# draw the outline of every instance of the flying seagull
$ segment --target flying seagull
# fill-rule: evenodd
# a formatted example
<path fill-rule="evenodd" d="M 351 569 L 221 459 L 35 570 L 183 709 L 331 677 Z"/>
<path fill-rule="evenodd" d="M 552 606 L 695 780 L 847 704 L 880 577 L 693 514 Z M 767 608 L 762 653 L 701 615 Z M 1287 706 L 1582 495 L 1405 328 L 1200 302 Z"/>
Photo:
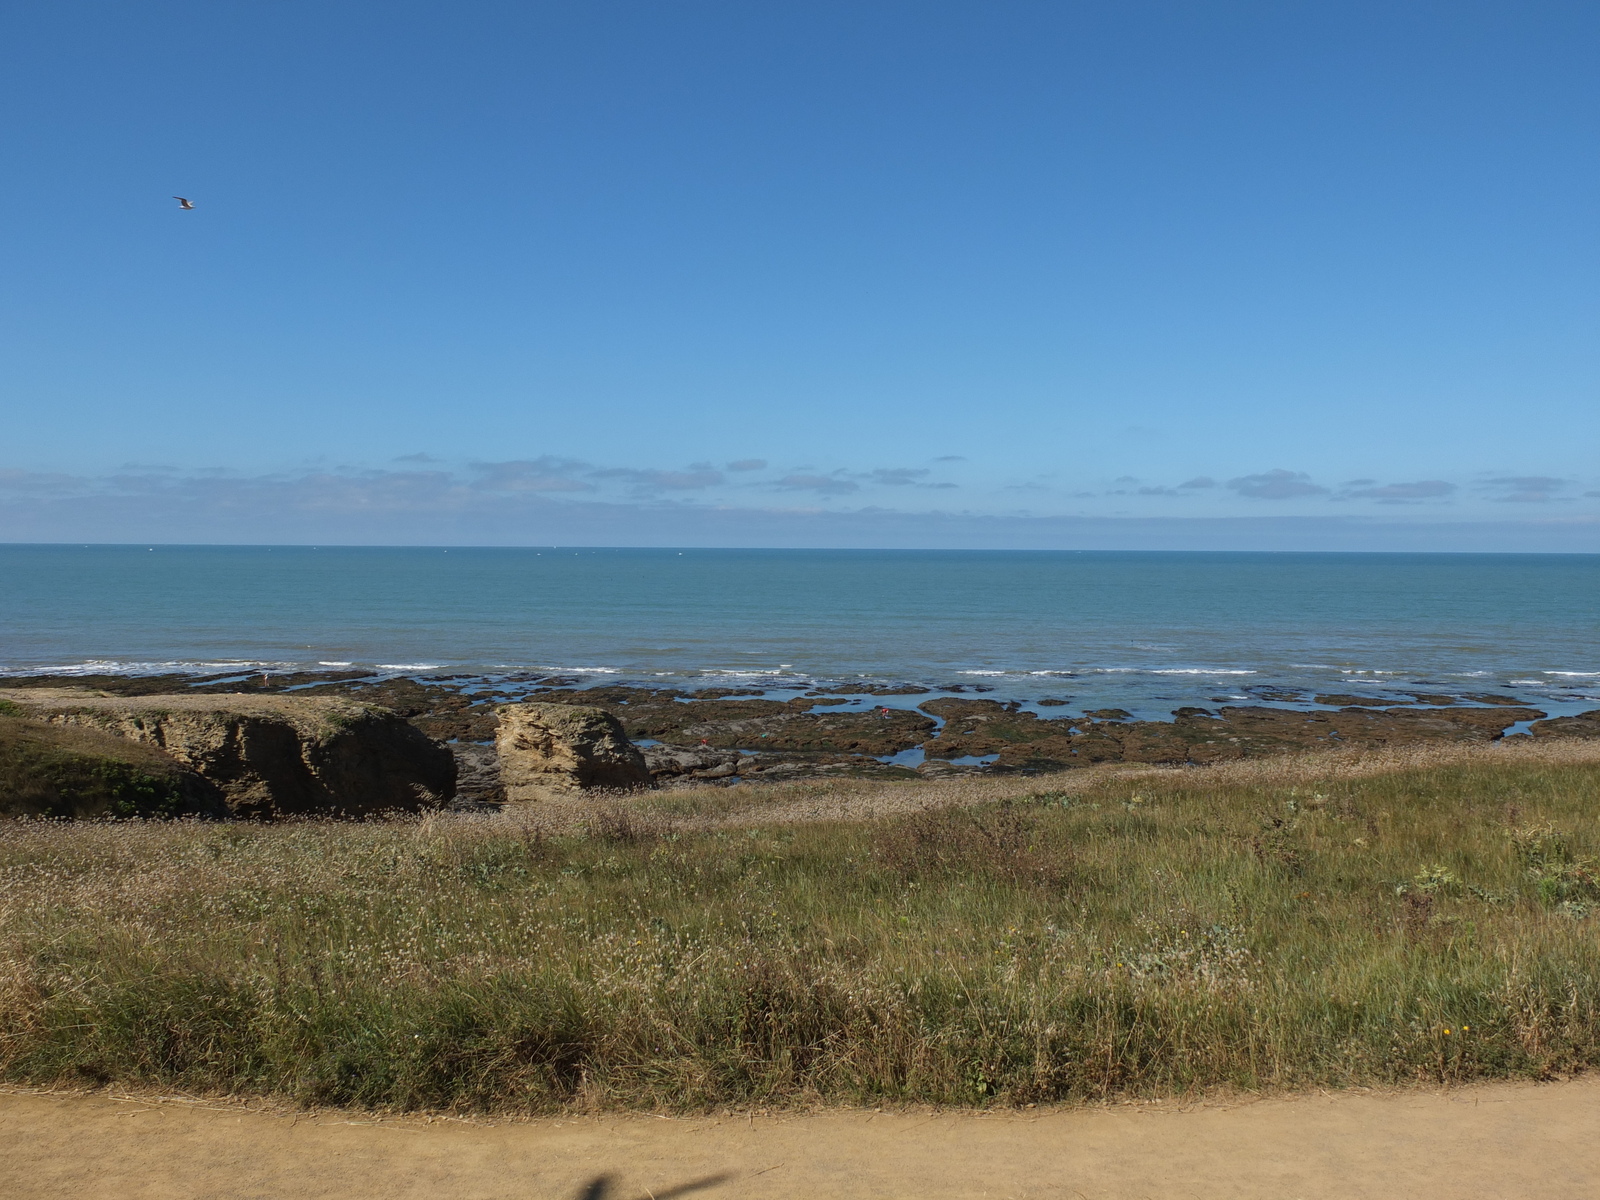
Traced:
<path fill-rule="evenodd" d="M 172 197 L 180 202 L 180 208 L 186 210 L 191 210 L 195 207 L 189 199 L 177 196 Z"/>

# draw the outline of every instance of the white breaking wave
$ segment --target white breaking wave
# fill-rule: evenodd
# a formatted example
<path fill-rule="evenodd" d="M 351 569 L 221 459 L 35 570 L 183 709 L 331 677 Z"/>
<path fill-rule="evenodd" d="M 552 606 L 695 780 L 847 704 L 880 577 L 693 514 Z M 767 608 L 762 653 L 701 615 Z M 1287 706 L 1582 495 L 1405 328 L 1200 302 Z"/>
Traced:
<path fill-rule="evenodd" d="M 1090 673 L 1099 674 L 1127 674 L 1229 676 L 1250 675 L 1258 674 L 1256 670 L 1240 669 L 1206 668 L 1156 668 L 1110 667 L 1091 669 Z"/>
<path fill-rule="evenodd" d="M 252 660 L 205 661 L 147 661 L 89 660 L 83 662 L 58 665 L 2 668 L 6 674 L 21 676 L 54 675 L 68 676 L 101 674 L 140 675 L 178 673 L 214 673 L 270 670 L 287 671 L 303 669 L 304 663 Z"/>
<path fill-rule="evenodd" d="M 1259 673 L 1253 670 L 1237 669 L 1174 668 L 1169 669 L 1151 669 L 1148 673 L 1158 675 L 1253 675 Z"/>
<path fill-rule="evenodd" d="M 489 669 L 555 674 L 621 674 L 623 669 L 604 667 L 587 667 L 516 664 L 493 664 Z"/>

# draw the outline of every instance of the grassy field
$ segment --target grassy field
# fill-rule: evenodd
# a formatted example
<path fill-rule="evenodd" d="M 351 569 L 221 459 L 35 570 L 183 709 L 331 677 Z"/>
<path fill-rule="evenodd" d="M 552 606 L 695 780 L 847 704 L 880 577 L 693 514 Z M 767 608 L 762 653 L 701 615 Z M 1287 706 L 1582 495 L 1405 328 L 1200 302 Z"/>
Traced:
<path fill-rule="evenodd" d="M 94 729 L 44 723 L 20 718 L 18 707 L 0 699 L 0 814 L 42 817 L 163 817 L 223 810 L 212 789 L 155 748 Z"/>
<path fill-rule="evenodd" d="M 671 794 L 574 813 L 366 824 L 14 823 L 0 827 L 0 1077 L 17 1082 L 144 1086 L 381 1108 L 480 1111 L 913 1103 L 1008 1105 L 1243 1088 L 1452 1081 L 1574 1072 L 1600 1060 L 1600 743 L 1573 743 L 1361 757 L 1339 756 L 1196 770 L 1086 771 L 1041 778 L 922 784 L 840 783 Z"/>

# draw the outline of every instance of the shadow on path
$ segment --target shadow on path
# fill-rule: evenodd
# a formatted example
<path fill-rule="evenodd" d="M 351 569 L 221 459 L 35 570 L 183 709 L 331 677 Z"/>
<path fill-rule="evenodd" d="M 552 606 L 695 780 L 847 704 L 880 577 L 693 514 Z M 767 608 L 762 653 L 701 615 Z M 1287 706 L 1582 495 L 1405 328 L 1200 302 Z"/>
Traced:
<path fill-rule="evenodd" d="M 668 1189 L 646 1193 L 655 1200 L 664 1200 L 715 1187 L 731 1179 L 732 1173 L 723 1173 L 687 1182 Z M 599 1175 L 589 1182 L 578 1192 L 577 1200 L 615 1200 L 612 1177 L 608 1175 Z"/>

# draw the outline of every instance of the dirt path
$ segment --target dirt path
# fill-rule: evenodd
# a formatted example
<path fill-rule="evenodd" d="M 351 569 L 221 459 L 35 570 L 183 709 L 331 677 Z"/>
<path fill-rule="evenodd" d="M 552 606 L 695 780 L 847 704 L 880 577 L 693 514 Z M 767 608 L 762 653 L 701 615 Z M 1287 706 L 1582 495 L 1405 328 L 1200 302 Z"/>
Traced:
<path fill-rule="evenodd" d="M 1600 1196 L 1600 1079 L 1550 1085 L 1494 1085 L 1441 1093 L 1331 1094 L 1171 1112 L 1152 1106 L 998 1115 L 837 1112 L 805 1116 L 674 1120 L 630 1117 L 490 1124 L 272 1114 L 182 1102 L 0 1093 L 0 1195 L 19 1200 L 306 1198 L 310 1200 L 502 1200 L 665 1200 L 670 1196 L 763 1200 L 829 1197 L 1061 1197 L 1067 1200 L 1158 1198 L 1250 1200 L 1405 1200 L 1557 1200 Z"/>

